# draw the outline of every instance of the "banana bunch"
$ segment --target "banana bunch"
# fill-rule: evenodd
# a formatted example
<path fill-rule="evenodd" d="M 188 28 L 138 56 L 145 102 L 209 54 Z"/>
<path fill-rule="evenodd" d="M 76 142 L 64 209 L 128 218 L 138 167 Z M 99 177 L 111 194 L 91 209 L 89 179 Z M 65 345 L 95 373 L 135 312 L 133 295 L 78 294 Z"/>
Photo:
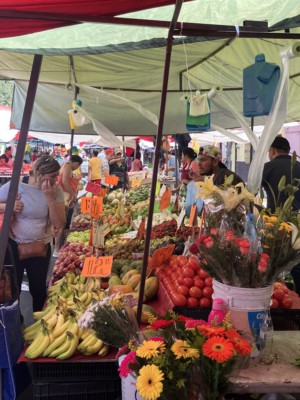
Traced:
<path fill-rule="evenodd" d="M 82 354 L 86 356 L 90 356 L 96 353 L 101 357 L 103 357 L 108 353 L 109 347 L 110 346 L 105 345 L 101 340 L 97 338 L 92 334 L 88 332 L 84 332 L 82 336 L 83 341 L 78 345 L 77 350 L 81 352 Z"/>
<path fill-rule="evenodd" d="M 101 278 L 97 278 L 92 277 L 88 278 L 85 284 L 85 289 L 88 290 L 94 290 L 92 289 L 100 290 L 102 286 L 102 283 Z"/>
<path fill-rule="evenodd" d="M 27 349 L 24 356 L 30 359 L 34 359 L 41 356 L 46 349 L 54 340 L 54 338 L 52 332 L 52 327 L 43 323 L 43 321 L 41 321 L 42 327 L 40 331 L 38 333 L 35 338 Z"/>
<path fill-rule="evenodd" d="M 43 353 L 43 357 L 55 358 L 58 360 L 64 360 L 69 358 L 73 355 L 77 348 L 79 339 L 77 335 L 69 331 L 67 331 L 58 337 L 47 346 Z"/>

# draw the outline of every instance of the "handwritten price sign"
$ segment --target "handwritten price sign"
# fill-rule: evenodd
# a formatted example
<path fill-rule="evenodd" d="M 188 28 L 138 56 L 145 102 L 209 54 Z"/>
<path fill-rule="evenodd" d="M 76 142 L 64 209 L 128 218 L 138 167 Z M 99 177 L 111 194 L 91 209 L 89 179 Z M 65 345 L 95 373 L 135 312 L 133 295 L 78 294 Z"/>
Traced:
<path fill-rule="evenodd" d="M 175 244 L 159 249 L 155 250 L 149 267 L 147 271 L 155 268 L 161 265 L 169 259 L 173 253 L 175 246 Z"/>
<path fill-rule="evenodd" d="M 197 221 L 198 223 L 197 216 L 197 205 L 193 205 L 191 208 L 189 223 L 190 228 L 191 227 L 193 227 L 197 226 Z"/>
<path fill-rule="evenodd" d="M 142 220 L 141 224 L 140 224 L 136 238 L 140 240 L 140 238 L 141 240 L 145 231 L 145 216 Z"/>
<path fill-rule="evenodd" d="M 165 191 L 162 197 L 159 209 L 161 210 L 161 211 L 170 206 L 171 196 L 171 188 L 167 188 L 169 189 Z"/>
<path fill-rule="evenodd" d="M 85 277 L 106 277 L 110 275 L 111 273 L 113 258 L 112 256 L 108 256 L 106 257 L 98 257 L 100 258 L 92 257 L 87 257 L 85 260 L 81 275 Z"/>
<path fill-rule="evenodd" d="M 139 187 L 141 185 L 142 179 L 133 179 L 132 182 L 132 187 L 136 187 L 134 186 Z"/>
<path fill-rule="evenodd" d="M 107 175 L 105 177 L 105 183 L 113 186 L 117 186 L 119 179 L 119 177 Z"/>
<path fill-rule="evenodd" d="M 101 189 L 100 185 L 97 185 L 91 182 L 88 182 L 86 186 L 86 190 L 89 192 L 93 193 L 93 194 L 98 196 Z"/>
<path fill-rule="evenodd" d="M 100 189 L 98 196 L 100 197 L 104 197 L 107 193 L 107 189 L 103 188 L 104 189 Z"/>
<path fill-rule="evenodd" d="M 99 197 L 96 197 L 91 199 L 89 215 L 90 213 L 91 217 L 97 220 L 99 220 L 100 213 L 104 212 L 103 211 L 103 198 Z"/>
<path fill-rule="evenodd" d="M 81 200 L 81 212 L 84 213 L 89 213 L 90 209 L 90 205 L 91 199 L 90 197 L 82 197 Z"/>

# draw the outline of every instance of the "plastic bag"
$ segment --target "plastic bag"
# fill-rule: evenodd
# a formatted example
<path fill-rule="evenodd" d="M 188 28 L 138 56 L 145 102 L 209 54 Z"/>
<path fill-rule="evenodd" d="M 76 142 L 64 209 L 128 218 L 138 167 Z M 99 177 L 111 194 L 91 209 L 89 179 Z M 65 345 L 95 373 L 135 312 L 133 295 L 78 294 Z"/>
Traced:
<path fill-rule="evenodd" d="M 190 214 L 190 211 L 192 206 L 196 204 L 197 206 L 197 213 L 200 214 L 202 210 L 203 206 L 203 202 L 199 196 L 196 200 L 196 194 L 200 193 L 201 191 L 195 187 L 195 183 L 196 182 L 192 181 L 187 185 L 187 191 L 185 205 L 186 210 L 186 214 L 189 218 Z"/>

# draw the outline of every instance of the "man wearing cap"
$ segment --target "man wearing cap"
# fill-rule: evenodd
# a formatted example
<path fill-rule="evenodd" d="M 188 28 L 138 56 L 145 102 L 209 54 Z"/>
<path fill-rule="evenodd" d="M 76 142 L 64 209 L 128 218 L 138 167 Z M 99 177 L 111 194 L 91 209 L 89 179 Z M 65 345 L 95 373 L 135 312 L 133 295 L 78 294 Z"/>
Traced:
<path fill-rule="evenodd" d="M 270 208 L 273 214 L 275 211 L 275 202 L 269 186 L 270 185 L 274 192 L 277 201 L 278 195 L 278 185 L 282 176 L 286 176 L 286 184 L 291 184 L 291 156 L 289 155 L 290 147 L 288 140 L 278 135 L 273 142 L 269 150 L 269 157 L 270 161 L 265 164 L 263 172 L 262 185 L 267 194 L 267 208 Z M 293 209 L 298 211 L 300 208 L 300 191 L 298 190 L 295 194 L 295 198 L 293 202 Z M 300 163 L 297 161 L 293 168 L 293 178 L 300 179 Z M 287 200 L 289 194 L 286 194 L 282 191 L 279 198 L 279 205 Z"/>
<path fill-rule="evenodd" d="M 110 174 L 111 176 L 115 176 L 119 178 L 117 186 L 113 186 L 113 190 L 119 189 L 124 187 L 124 189 L 130 188 L 129 187 L 129 176 L 127 170 L 127 165 L 125 161 L 125 157 L 122 157 L 122 150 L 119 148 L 115 148 L 114 153 L 115 157 L 109 162 L 110 168 Z"/>
<path fill-rule="evenodd" d="M 267 208 L 270 208 L 273 214 L 275 211 L 275 202 L 270 187 L 273 189 L 276 201 L 278 197 L 278 184 L 283 175 L 286 177 L 286 184 L 291 184 L 291 166 L 290 145 L 287 139 L 280 136 L 277 136 L 271 145 L 269 152 L 269 156 L 270 162 L 265 163 L 263 174 L 262 185 L 267 194 Z M 299 296 L 300 294 L 300 263 L 291 270 L 291 274 L 294 280 L 296 291 Z M 300 191 L 298 190 L 295 194 L 295 198 L 293 202 L 293 211 L 299 211 L 300 207 Z M 297 161 L 293 168 L 292 175 L 293 173 L 293 178 L 300 179 L 300 163 Z M 286 194 L 282 191 L 279 197 L 279 205 L 284 203 L 288 199 L 288 194 Z"/>
<path fill-rule="evenodd" d="M 217 147 L 210 145 L 206 145 L 208 146 L 201 147 L 198 156 L 199 162 L 198 164 L 201 177 L 195 179 L 195 181 L 203 181 L 203 177 L 207 176 L 214 175 L 214 184 L 219 187 L 225 183 L 225 179 L 232 175 L 234 176 L 233 180 L 232 185 L 236 185 L 243 181 L 238 175 L 228 169 L 221 161 L 222 157 L 221 150 Z"/>
<path fill-rule="evenodd" d="M 109 175 L 109 171 L 110 165 L 109 167 L 109 162 L 113 157 L 114 152 L 113 151 L 112 149 L 107 149 L 105 152 L 105 156 L 106 154 L 104 161 L 103 159 L 100 166 L 101 172 L 101 188 L 109 188 L 109 184 L 105 184 L 105 176 L 108 175 Z"/>

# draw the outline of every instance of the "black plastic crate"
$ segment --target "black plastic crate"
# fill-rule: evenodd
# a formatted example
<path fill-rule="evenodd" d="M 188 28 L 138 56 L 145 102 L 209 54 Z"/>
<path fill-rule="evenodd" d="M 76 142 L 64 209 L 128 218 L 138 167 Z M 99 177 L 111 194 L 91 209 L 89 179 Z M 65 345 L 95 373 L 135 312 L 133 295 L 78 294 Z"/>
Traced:
<path fill-rule="evenodd" d="M 117 381 L 110 380 L 94 382 L 72 382 L 66 383 L 44 382 L 34 382 L 33 388 L 34 390 L 34 399 L 37 400 L 109 400 L 116 400 L 121 399 L 121 380 Z"/>
<path fill-rule="evenodd" d="M 75 381 L 79 382 L 88 381 L 110 380 L 114 381 L 119 380 L 118 366 L 117 362 L 44 362 L 40 363 L 32 363 L 33 369 L 33 381 L 44 381 L 49 382 L 53 381 L 58 382 L 62 381 L 66 382 Z"/>
<path fill-rule="evenodd" d="M 300 326 L 300 310 L 298 309 L 271 309 L 271 315 L 274 328 L 275 331 L 292 331 L 299 330 Z"/>
<path fill-rule="evenodd" d="M 199 307 L 195 308 L 191 307 L 185 307 L 175 306 L 174 305 L 173 310 L 176 314 L 191 318 L 198 320 L 201 320 L 208 321 L 208 317 L 210 313 L 212 308 L 210 307 L 201 308 Z"/>

